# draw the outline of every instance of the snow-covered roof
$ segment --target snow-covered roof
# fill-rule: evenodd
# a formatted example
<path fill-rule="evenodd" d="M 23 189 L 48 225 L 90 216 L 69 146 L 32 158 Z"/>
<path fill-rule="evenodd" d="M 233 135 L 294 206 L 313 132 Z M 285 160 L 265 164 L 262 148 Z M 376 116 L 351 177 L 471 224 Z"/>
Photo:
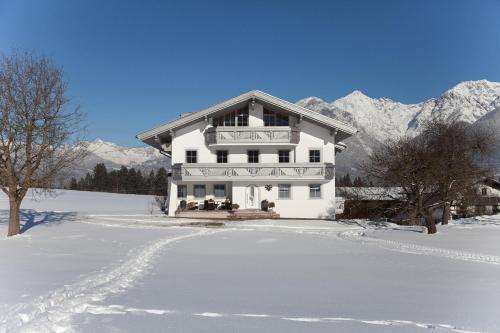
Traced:
<path fill-rule="evenodd" d="M 342 197 L 346 199 L 357 200 L 399 200 L 404 198 L 404 192 L 401 187 L 336 187 L 336 195 Z"/>
<path fill-rule="evenodd" d="M 326 127 L 337 130 L 337 136 L 338 140 L 342 140 L 356 134 L 357 130 L 353 127 L 347 124 L 323 115 L 319 113 L 281 99 L 258 90 L 253 90 L 240 95 L 202 110 L 188 114 L 182 117 L 164 124 L 160 126 L 138 134 L 136 137 L 140 140 L 156 147 L 155 138 L 169 135 L 169 132 L 177 129 L 221 111 L 231 108 L 241 106 L 253 100 L 261 103 L 266 106 L 270 106 L 275 108 L 284 110 L 315 122 Z"/>

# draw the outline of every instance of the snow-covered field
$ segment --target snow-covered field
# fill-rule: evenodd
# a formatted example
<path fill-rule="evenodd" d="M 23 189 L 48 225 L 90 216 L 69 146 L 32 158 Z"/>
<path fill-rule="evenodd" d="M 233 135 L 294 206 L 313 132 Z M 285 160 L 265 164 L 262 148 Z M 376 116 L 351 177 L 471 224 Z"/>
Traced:
<path fill-rule="evenodd" d="M 6 239 L 7 199 L 0 194 L 0 332 L 333 332 L 500 332 L 500 216 L 456 221 L 448 226 L 440 227 L 437 235 L 427 235 L 414 228 L 398 228 L 393 225 L 383 226 L 361 221 L 350 224 L 327 221 L 301 221 L 297 220 L 228 222 L 222 229 L 184 226 L 189 220 L 174 219 L 149 213 L 150 197 L 144 196 L 62 191 L 56 197 L 25 201 L 23 208 L 24 234 Z"/>

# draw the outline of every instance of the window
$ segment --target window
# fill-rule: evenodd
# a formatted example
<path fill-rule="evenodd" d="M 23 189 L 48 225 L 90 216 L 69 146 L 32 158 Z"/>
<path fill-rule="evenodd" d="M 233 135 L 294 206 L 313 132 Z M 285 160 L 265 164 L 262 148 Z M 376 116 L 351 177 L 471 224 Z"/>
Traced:
<path fill-rule="evenodd" d="M 217 117 L 213 119 L 213 123 L 212 123 L 214 127 L 223 126 L 248 126 L 248 122 L 249 114 L 247 108 L 243 108 L 236 111 L 232 111 Z"/>
<path fill-rule="evenodd" d="M 487 195 L 487 189 L 486 188 L 482 188 L 481 191 L 482 191 L 482 195 L 485 196 Z"/>
<path fill-rule="evenodd" d="M 216 152 L 217 156 L 217 163 L 228 163 L 228 152 L 226 151 L 218 151 Z"/>
<path fill-rule="evenodd" d="M 177 197 L 180 198 L 186 198 L 187 196 L 187 185 L 178 185 L 177 190 Z"/>
<path fill-rule="evenodd" d="M 290 161 L 290 151 L 288 150 L 280 150 L 278 151 L 279 163 L 289 163 Z"/>
<path fill-rule="evenodd" d="M 276 122 L 275 113 L 271 111 L 264 109 L 264 126 L 275 126 L 276 124 Z"/>
<path fill-rule="evenodd" d="M 218 198 L 222 198 L 226 197 L 226 188 L 225 184 L 214 184 L 214 197 Z"/>
<path fill-rule="evenodd" d="M 288 115 L 278 114 L 276 116 L 276 125 L 279 126 L 289 126 L 289 119 Z"/>
<path fill-rule="evenodd" d="M 321 198 L 321 185 L 319 184 L 310 184 L 309 187 L 309 195 L 310 199 L 316 199 Z"/>
<path fill-rule="evenodd" d="M 278 184 L 278 198 L 281 199 L 290 199 L 291 197 L 291 185 L 289 184 Z"/>
<path fill-rule="evenodd" d="M 237 126 L 248 126 L 248 120 L 249 116 L 248 109 L 241 109 L 243 110 L 239 110 L 237 116 Z"/>
<path fill-rule="evenodd" d="M 309 162 L 312 163 L 317 163 L 321 162 L 320 150 L 309 150 Z"/>
<path fill-rule="evenodd" d="M 264 126 L 289 126 L 289 116 L 284 114 L 276 113 L 276 112 L 264 109 Z"/>
<path fill-rule="evenodd" d="M 197 198 L 205 198 L 206 194 L 206 189 L 205 185 L 194 185 L 194 197 Z"/>
<path fill-rule="evenodd" d="M 186 163 L 197 163 L 197 151 L 195 150 L 190 150 L 186 151 Z"/>
<path fill-rule="evenodd" d="M 248 152 L 247 150 L 248 159 L 248 163 L 259 163 L 259 151 L 257 150 L 249 150 Z"/>

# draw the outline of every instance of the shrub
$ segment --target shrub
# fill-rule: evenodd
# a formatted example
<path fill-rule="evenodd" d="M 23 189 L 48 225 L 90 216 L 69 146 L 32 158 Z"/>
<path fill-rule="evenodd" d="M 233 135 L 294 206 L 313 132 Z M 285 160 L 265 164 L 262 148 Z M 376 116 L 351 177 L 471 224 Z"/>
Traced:
<path fill-rule="evenodd" d="M 237 210 L 235 209 L 239 209 L 240 206 L 238 205 L 240 204 L 234 203 L 231 205 L 232 209 Z"/>

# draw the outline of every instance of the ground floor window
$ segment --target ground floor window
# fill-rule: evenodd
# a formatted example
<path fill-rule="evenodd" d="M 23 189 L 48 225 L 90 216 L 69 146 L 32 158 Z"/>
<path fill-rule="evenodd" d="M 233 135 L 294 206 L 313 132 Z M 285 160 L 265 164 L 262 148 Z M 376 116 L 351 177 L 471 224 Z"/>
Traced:
<path fill-rule="evenodd" d="M 178 185 L 177 190 L 177 197 L 180 198 L 186 198 L 187 196 L 187 185 Z"/>
<path fill-rule="evenodd" d="M 194 185 L 194 197 L 197 198 L 205 198 L 206 194 L 206 187 L 205 185 L 201 185 L 197 184 L 199 185 Z"/>
<path fill-rule="evenodd" d="M 279 184 L 278 187 L 278 198 L 281 199 L 290 199 L 291 197 L 291 185 L 289 184 Z"/>
<path fill-rule="evenodd" d="M 310 184 L 309 187 L 309 196 L 312 200 L 313 199 L 321 198 L 321 184 Z"/>
<path fill-rule="evenodd" d="M 226 196 L 226 188 L 225 184 L 215 184 L 214 187 L 214 197 L 221 198 L 227 197 Z"/>

